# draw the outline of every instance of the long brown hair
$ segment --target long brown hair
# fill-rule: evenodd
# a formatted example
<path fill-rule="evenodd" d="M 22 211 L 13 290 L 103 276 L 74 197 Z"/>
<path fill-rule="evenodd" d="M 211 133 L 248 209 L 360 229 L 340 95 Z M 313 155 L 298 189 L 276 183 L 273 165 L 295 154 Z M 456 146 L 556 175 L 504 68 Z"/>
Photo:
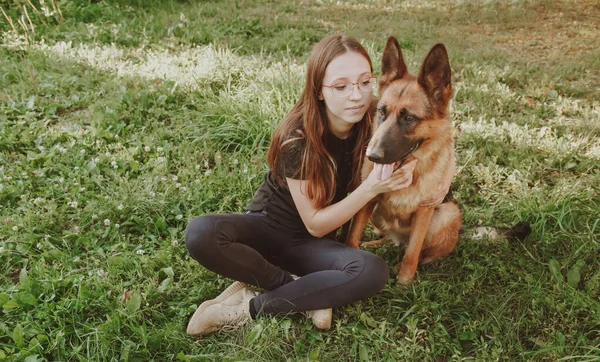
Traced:
<path fill-rule="evenodd" d="M 336 188 L 335 165 L 325 146 L 325 140 L 330 134 L 327 119 L 325 103 L 317 98 L 321 91 L 326 68 L 334 58 L 347 52 L 356 52 L 366 58 L 372 72 L 372 62 L 365 48 L 354 38 L 342 35 L 331 35 L 322 40 L 314 46 L 308 61 L 305 87 L 300 98 L 285 118 L 278 125 L 273 134 L 267 156 L 267 162 L 278 183 L 283 186 L 285 181 L 277 171 L 278 157 L 283 146 L 288 143 L 300 139 L 304 139 L 305 144 L 300 173 L 300 178 L 307 181 L 307 195 L 315 207 L 320 209 L 330 204 L 334 197 Z M 349 191 L 354 190 L 360 183 L 360 171 L 367 144 L 371 134 L 371 120 L 375 102 L 372 102 L 362 120 L 353 126 L 352 132 L 356 135 L 356 145 L 352 153 L 352 168 L 353 172 L 349 186 Z"/>

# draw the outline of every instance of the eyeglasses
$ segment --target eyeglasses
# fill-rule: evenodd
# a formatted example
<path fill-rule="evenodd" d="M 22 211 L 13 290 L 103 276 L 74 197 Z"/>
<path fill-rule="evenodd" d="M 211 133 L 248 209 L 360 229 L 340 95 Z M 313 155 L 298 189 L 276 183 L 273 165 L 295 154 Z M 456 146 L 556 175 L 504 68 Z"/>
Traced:
<path fill-rule="evenodd" d="M 323 87 L 330 88 L 334 96 L 339 97 L 346 97 L 350 95 L 353 91 L 356 84 L 360 92 L 365 93 L 373 93 L 373 88 L 376 82 L 377 76 L 371 76 L 360 79 L 358 82 L 343 82 L 337 83 L 330 85 L 323 85 Z"/>

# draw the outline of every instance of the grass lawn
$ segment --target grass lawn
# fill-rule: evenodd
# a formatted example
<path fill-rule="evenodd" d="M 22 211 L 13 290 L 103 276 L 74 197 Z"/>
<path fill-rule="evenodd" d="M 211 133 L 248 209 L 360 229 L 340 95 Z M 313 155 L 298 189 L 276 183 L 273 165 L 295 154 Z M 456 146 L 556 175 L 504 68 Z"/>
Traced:
<path fill-rule="evenodd" d="M 0 17 L 0 361 L 459 361 L 530 361 L 600 360 L 600 3 L 591 0 L 439 1 L 363 0 L 109 1 L 0 0 L 5 16 Z M 239 212 L 248 203 L 266 171 L 265 158 L 271 132 L 301 94 L 306 59 L 313 44 L 329 33 L 344 32 L 364 42 L 378 70 L 387 35 L 397 35 L 410 69 L 415 73 L 428 50 L 438 41 L 447 45 L 453 70 L 453 120 L 455 124 L 458 173 L 453 184 L 454 196 L 462 205 L 464 225 L 510 225 L 522 220 L 532 223 L 533 233 L 525 242 L 461 239 L 451 256 L 419 268 L 412 286 L 395 287 L 393 273 L 385 289 L 373 298 L 334 310 L 334 325 L 329 332 L 318 332 L 306 317 L 294 315 L 260 319 L 238 330 L 195 339 L 184 334 L 186 322 L 200 302 L 216 295 L 231 282 L 203 269 L 189 256 L 183 244 L 184 227 L 192 217 L 206 213 Z M 402 249 L 386 245 L 372 250 L 393 266 L 402 258 Z"/>

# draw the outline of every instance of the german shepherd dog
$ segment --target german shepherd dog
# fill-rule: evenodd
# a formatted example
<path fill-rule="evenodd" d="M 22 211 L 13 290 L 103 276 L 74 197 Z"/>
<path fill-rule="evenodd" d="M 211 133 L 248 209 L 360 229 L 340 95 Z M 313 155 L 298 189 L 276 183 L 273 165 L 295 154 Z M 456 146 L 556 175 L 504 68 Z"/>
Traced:
<path fill-rule="evenodd" d="M 457 203 L 446 198 L 443 203 L 435 207 L 418 206 L 435 191 L 448 168 L 454 151 L 453 128 L 448 112 L 449 101 L 452 95 L 451 72 L 447 51 L 443 44 L 437 44 L 430 51 L 423 62 L 418 76 L 409 73 L 396 37 L 389 37 L 382 57 L 382 74 L 379 81 L 379 98 L 374 123 L 374 133 L 368 145 L 364 165 L 361 171 L 364 180 L 374 168 L 379 179 L 385 180 L 404 163 L 414 159 L 418 160 L 414 170 L 412 184 L 404 189 L 379 195 L 355 215 L 346 244 L 356 248 L 369 217 L 373 225 L 397 245 L 408 244 L 402 262 L 395 266 L 398 271 L 397 282 L 408 285 L 413 279 L 418 263 L 425 264 L 450 253 L 456 245 L 461 227 L 461 212 Z"/>

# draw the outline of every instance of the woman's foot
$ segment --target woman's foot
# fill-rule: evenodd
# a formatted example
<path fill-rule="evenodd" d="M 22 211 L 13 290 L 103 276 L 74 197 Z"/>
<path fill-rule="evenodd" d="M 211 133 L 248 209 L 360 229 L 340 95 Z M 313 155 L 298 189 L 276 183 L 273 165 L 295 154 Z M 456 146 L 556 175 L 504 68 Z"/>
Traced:
<path fill-rule="evenodd" d="M 328 308 L 326 309 L 322 309 L 307 311 L 306 313 L 308 317 L 312 319 L 312 323 L 317 329 L 324 330 L 328 330 L 331 328 L 332 320 L 332 308 Z M 297 279 L 301 278 L 293 274 L 290 274 L 294 280 L 299 280 Z"/>
<path fill-rule="evenodd" d="M 306 313 L 312 320 L 313 325 L 318 329 L 323 330 L 328 330 L 331 328 L 332 320 L 332 307 L 327 309 L 323 309 L 308 311 Z"/>
<path fill-rule="evenodd" d="M 245 287 L 245 283 L 235 282 L 213 300 L 206 301 L 199 306 L 188 323 L 187 329 L 187 333 L 194 336 L 201 336 L 218 330 L 227 329 L 232 329 L 242 325 L 250 319 L 249 306 L 249 302 L 256 294 Z"/>

